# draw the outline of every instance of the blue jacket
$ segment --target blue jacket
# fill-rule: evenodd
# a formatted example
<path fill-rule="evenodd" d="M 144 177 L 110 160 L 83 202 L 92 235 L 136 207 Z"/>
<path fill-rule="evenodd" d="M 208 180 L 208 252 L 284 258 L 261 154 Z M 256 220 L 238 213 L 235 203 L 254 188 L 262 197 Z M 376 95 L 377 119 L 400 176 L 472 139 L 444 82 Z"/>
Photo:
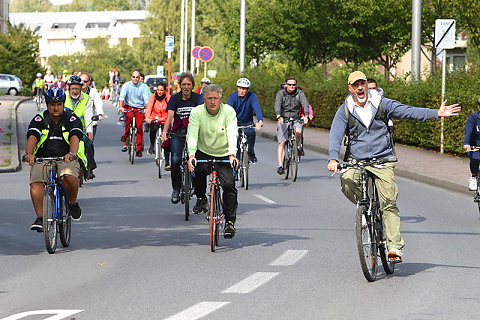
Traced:
<path fill-rule="evenodd" d="M 463 145 L 478 146 L 480 146 L 480 112 L 476 111 L 478 112 L 471 113 L 466 122 L 464 133 L 465 133 L 465 135 Z"/>
<path fill-rule="evenodd" d="M 241 99 L 238 94 L 238 92 L 234 92 L 230 95 L 228 99 L 227 104 L 231 106 L 235 109 L 237 116 L 237 124 L 247 124 L 253 122 L 253 113 L 254 111 L 258 121 L 263 121 L 263 117 L 258 99 L 255 93 L 250 91 L 246 93 L 245 99 Z"/>
<path fill-rule="evenodd" d="M 373 104 L 372 109 L 372 117 L 369 124 L 364 124 L 356 112 L 353 107 L 354 102 L 351 94 L 348 95 L 344 103 L 337 111 L 331 125 L 330 135 L 329 160 L 338 160 L 342 140 L 348 125 L 348 118 L 345 111 L 344 105 L 346 104 L 350 112 L 356 121 L 356 127 L 352 129 L 358 132 L 351 142 L 350 153 L 350 157 L 358 160 L 374 158 L 385 158 L 393 155 L 393 150 L 390 141 L 390 137 L 387 126 L 383 120 L 375 119 L 380 103 L 382 103 L 382 107 L 388 118 L 395 119 L 400 119 L 419 120 L 424 121 L 430 119 L 438 118 L 438 109 L 418 108 L 405 105 L 397 101 L 385 98 L 376 91 L 372 90 L 368 90 L 368 100 Z"/>

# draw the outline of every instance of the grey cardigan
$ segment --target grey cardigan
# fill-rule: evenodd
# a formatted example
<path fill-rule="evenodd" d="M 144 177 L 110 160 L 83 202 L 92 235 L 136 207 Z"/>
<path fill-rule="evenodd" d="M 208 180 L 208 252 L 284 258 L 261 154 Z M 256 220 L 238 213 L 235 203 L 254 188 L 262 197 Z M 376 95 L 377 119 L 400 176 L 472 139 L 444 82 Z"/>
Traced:
<path fill-rule="evenodd" d="M 358 160 L 376 158 L 385 158 L 393 155 L 393 150 L 390 141 L 390 137 L 387 126 L 383 120 L 375 119 L 380 103 L 382 103 L 382 107 L 388 118 L 392 119 L 425 120 L 438 118 L 438 109 L 420 108 L 405 105 L 397 101 L 385 98 L 376 91 L 372 90 L 368 90 L 368 98 L 372 105 L 372 118 L 369 124 L 364 124 L 353 108 L 353 98 L 351 94 L 348 95 L 344 103 L 337 111 L 331 125 L 330 133 L 329 160 L 338 160 L 342 140 L 348 125 L 348 120 L 344 106 L 346 104 L 350 112 L 356 120 L 356 128 L 351 129 L 357 131 L 356 136 L 351 140 L 350 157 Z"/>

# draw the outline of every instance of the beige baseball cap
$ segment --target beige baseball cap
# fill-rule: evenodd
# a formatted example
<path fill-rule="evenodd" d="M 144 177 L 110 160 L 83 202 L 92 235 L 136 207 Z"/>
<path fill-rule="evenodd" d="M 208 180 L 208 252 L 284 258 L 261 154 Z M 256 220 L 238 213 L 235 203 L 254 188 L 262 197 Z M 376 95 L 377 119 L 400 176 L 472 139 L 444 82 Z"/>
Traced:
<path fill-rule="evenodd" d="M 359 80 L 364 80 L 366 81 L 367 79 L 364 73 L 360 71 L 355 71 L 351 73 L 348 78 L 348 85 L 350 85 L 354 83 Z"/>

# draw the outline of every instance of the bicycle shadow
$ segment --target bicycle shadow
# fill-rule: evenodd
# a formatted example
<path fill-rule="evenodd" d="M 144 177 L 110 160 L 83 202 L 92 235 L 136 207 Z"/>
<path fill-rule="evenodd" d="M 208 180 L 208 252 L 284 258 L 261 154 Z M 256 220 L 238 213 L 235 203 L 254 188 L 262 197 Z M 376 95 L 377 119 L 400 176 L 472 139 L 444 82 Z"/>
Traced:
<path fill-rule="evenodd" d="M 471 269 L 480 270 L 480 267 L 473 266 L 455 265 L 440 264 L 426 263 L 417 263 L 403 262 L 395 266 L 395 270 L 394 274 L 390 275 L 383 274 L 385 278 L 392 277 L 392 276 L 399 277 L 409 277 L 429 270 L 435 268 L 441 268 L 464 269 Z"/>

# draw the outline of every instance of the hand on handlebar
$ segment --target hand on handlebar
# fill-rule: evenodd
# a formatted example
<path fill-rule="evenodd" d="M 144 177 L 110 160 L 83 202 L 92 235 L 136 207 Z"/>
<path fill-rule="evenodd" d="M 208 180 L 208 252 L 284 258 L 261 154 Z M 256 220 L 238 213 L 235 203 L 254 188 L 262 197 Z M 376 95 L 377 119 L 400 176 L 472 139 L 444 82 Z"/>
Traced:
<path fill-rule="evenodd" d="M 229 155 L 229 159 L 231 167 L 235 169 L 238 169 L 239 163 L 238 159 L 233 155 Z"/>
<path fill-rule="evenodd" d="M 163 131 L 161 135 L 163 141 L 165 141 L 169 138 L 167 136 L 168 132 L 167 131 Z"/>
<path fill-rule="evenodd" d="M 339 162 L 335 160 L 330 160 L 328 163 L 327 168 L 328 166 L 328 170 L 334 173 L 336 173 L 341 170 L 338 167 Z"/>
<path fill-rule="evenodd" d="M 23 159 L 21 159 L 25 162 L 29 163 L 30 166 L 33 166 L 35 162 L 35 156 L 33 155 L 24 155 Z"/>
<path fill-rule="evenodd" d="M 260 130 L 263 126 L 263 122 L 261 121 L 260 121 L 255 124 L 255 128 L 256 130 Z"/>
<path fill-rule="evenodd" d="M 471 146 L 469 145 L 463 145 L 463 150 L 464 148 L 465 152 L 467 152 L 471 151 Z"/>
<path fill-rule="evenodd" d="M 188 164 L 189 171 L 193 173 L 195 169 L 196 163 L 196 159 L 194 155 L 192 155 L 189 157 Z"/>

